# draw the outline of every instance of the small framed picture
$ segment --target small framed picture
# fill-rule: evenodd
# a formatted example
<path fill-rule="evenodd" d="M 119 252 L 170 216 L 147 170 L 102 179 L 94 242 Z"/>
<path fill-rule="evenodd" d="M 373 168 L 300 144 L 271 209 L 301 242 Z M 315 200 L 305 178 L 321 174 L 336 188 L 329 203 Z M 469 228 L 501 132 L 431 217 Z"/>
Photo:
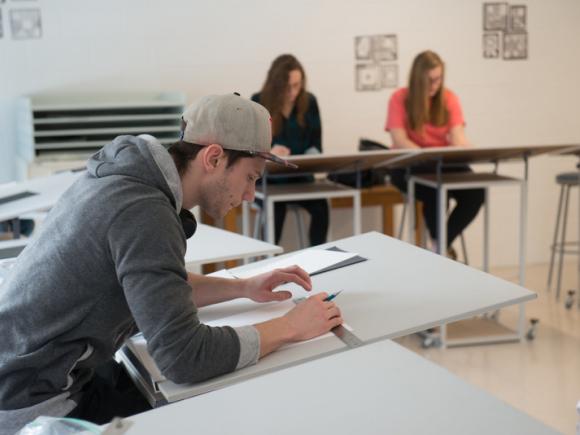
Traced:
<path fill-rule="evenodd" d="M 12 38 L 21 40 L 28 39 L 36 39 L 40 38 L 42 33 L 40 9 L 32 8 L 28 9 L 12 9 L 10 12 L 10 21 L 12 36 Z"/>
<path fill-rule="evenodd" d="M 483 31 L 503 31 L 507 30 L 507 25 L 508 3 L 483 3 Z"/>
<path fill-rule="evenodd" d="M 398 66 L 395 64 L 388 64 L 382 66 L 382 88 L 398 88 Z"/>
<path fill-rule="evenodd" d="M 355 87 L 357 91 L 374 91 L 382 89 L 382 72 L 380 66 L 374 63 L 370 63 L 368 64 L 357 64 L 355 67 Z"/>
<path fill-rule="evenodd" d="M 483 57 L 487 59 L 500 58 L 501 54 L 501 41 L 499 32 L 487 32 L 483 34 Z"/>
<path fill-rule="evenodd" d="M 527 25 L 527 9 L 526 5 L 514 5 L 509 7 L 508 22 L 508 33 L 525 33 Z"/>
<path fill-rule="evenodd" d="M 356 36 L 355 39 L 355 60 L 372 60 L 373 52 L 373 36 Z"/>
<path fill-rule="evenodd" d="M 504 33 L 503 48 L 503 59 L 508 60 L 520 60 L 528 58 L 528 37 L 527 33 Z"/>
<path fill-rule="evenodd" d="M 398 56 L 397 51 L 397 36 L 393 34 L 389 34 L 387 35 L 376 35 L 374 38 L 374 59 L 377 61 L 396 61 Z"/>

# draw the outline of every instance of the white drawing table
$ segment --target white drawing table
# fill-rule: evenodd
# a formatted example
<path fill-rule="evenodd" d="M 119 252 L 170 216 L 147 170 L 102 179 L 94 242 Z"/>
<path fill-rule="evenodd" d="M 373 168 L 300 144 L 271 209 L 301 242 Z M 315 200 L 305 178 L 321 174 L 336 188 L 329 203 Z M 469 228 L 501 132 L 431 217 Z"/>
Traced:
<path fill-rule="evenodd" d="M 501 434 L 549 435 L 557 432 L 481 390 L 466 383 L 442 368 L 405 349 L 392 341 L 384 341 L 320 359 L 282 371 L 270 374 L 227 388 L 127 418 L 133 422 L 126 435 L 156 435 L 162 433 L 180 434 L 201 433 L 205 434 L 270 435 L 323 434 L 346 435 L 358 434 L 373 435 L 393 434 L 404 435 L 428 434 L 473 435 Z"/>
<path fill-rule="evenodd" d="M 489 271 L 489 216 L 488 191 L 490 187 L 505 185 L 520 186 L 519 229 L 519 281 L 522 286 L 525 281 L 525 253 L 527 214 L 527 199 L 528 159 L 533 156 L 567 149 L 571 145 L 541 145 L 537 146 L 519 146 L 484 148 L 466 148 L 448 147 L 424 149 L 413 154 L 409 154 L 387 163 L 389 167 L 408 168 L 409 240 L 412 241 L 415 224 L 414 207 L 416 183 L 435 189 L 437 193 L 437 221 L 439 238 L 438 242 L 440 255 L 446 255 L 447 237 L 447 223 L 446 214 L 447 194 L 451 190 L 482 188 L 485 192 L 484 213 L 484 244 L 483 267 L 484 271 Z M 502 327 L 487 336 L 481 335 L 474 339 L 462 337 L 448 340 L 445 325 L 441 332 L 441 345 L 447 346 L 494 342 L 516 341 L 524 339 L 525 310 L 521 304 L 517 332 Z M 446 166 L 474 164 L 475 163 L 496 163 L 496 170 L 492 173 L 442 173 L 442 168 Z M 498 164 L 501 162 L 520 160 L 524 163 L 524 176 L 520 178 L 503 176 L 497 173 Z M 435 169 L 433 174 L 409 175 L 412 167 L 426 164 L 434 165 Z"/>
<path fill-rule="evenodd" d="M 252 257 L 282 253 L 283 249 L 278 246 L 208 225 L 198 223 L 196 232 L 187 242 L 187 249 L 185 257 L 186 266 L 190 266 L 227 261 L 237 259 L 248 259 Z"/>
<path fill-rule="evenodd" d="M 536 298 L 535 294 L 521 287 L 428 251 L 376 232 L 371 232 L 326 244 L 366 257 L 367 261 L 317 275 L 312 277 L 314 292 L 343 290 L 335 300 L 341 309 L 344 321 L 353 328 L 352 332 L 363 345 L 382 340 L 394 338 L 510 305 L 524 302 Z M 282 350 L 265 357 L 253 366 L 194 385 L 178 385 L 166 380 L 155 385 L 135 363 L 129 370 L 133 376 L 141 376 L 136 385 L 152 385 L 160 393 L 155 397 L 150 391 L 145 393 L 149 399 L 158 403 L 160 398 L 168 402 L 172 402 L 227 386 L 234 383 L 352 348 L 334 336 Z M 254 308 L 256 304 L 248 300 L 235 300 L 200 309 L 199 314 L 202 322 L 223 318 Z M 284 257 L 284 256 L 239 267 L 234 270 L 247 270 Z M 307 292 L 294 285 L 286 285 L 296 297 L 307 296 Z"/>
<path fill-rule="evenodd" d="M 15 237 L 18 238 L 20 234 L 18 220 L 22 216 L 28 213 L 45 210 L 49 209 L 54 206 L 60 197 L 77 179 L 84 171 L 68 171 L 49 176 L 35 178 L 22 182 L 16 182 L 0 185 L 0 222 L 10 220 L 15 220 L 14 231 Z"/>
<path fill-rule="evenodd" d="M 298 168 L 286 167 L 268 162 L 262 184 L 256 188 L 256 197 L 263 201 L 263 210 L 266 240 L 271 243 L 275 242 L 274 215 L 274 202 L 353 197 L 353 234 L 361 234 L 360 172 L 382 164 L 410 152 L 405 150 L 387 150 L 385 151 L 373 151 L 331 155 L 327 154 L 303 155 L 288 156 L 286 160 L 298 166 Z M 342 172 L 354 172 L 358 174 L 359 188 L 354 188 L 327 180 L 319 180 L 309 183 L 298 183 L 276 184 L 267 182 L 267 177 L 277 176 L 289 177 L 320 173 L 340 173 Z M 243 235 L 249 235 L 249 205 L 244 201 L 243 210 Z"/>

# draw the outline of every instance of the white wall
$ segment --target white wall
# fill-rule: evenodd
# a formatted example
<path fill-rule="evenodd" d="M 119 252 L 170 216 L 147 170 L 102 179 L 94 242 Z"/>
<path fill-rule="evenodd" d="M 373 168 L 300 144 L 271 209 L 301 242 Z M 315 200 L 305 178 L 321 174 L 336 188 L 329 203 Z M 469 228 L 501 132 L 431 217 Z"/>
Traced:
<path fill-rule="evenodd" d="M 42 10 L 43 37 L 39 40 L 13 41 L 7 34 L 7 10 L 16 3 L 3 3 L 5 36 L 0 42 L 0 182 L 15 178 L 13 152 L 15 131 L 14 102 L 17 96 L 36 93 L 119 92 L 158 90 L 184 90 L 190 99 L 206 94 L 239 91 L 246 96 L 259 89 L 271 60 L 280 53 L 293 52 L 305 65 L 311 90 L 317 95 L 322 113 L 324 146 L 327 151 L 354 150 L 361 135 L 388 143 L 389 139 L 383 129 L 390 90 L 360 93 L 354 91 L 354 36 L 395 32 L 398 36 L 400 84 L 404 84 L 413 56 L 427 47 L 438 52 L 447 61 L 447 84 L 460 96 L 467 121 L 467 136 L 478 146 L 580 142 L 580 88 L 578 84 L 580 27 L 580 4 L 577 0 L 517 1 L 528 6 L 529 59 L 525 61 L 485 60 L 481 53 L 482 25 L 482 2 L 465 0 L 317 1 L 296 0 L 286 3 L 263 0 L 195 2 L 183 0 L 152 1 L 136 0 L 115 1 L 41 0 L 35 2 Z M 531 262 L 546 261 L 553 224 L 557 192 L 553 177 L 558 172 L 575 167 L 573 159 L 541 157 L 531 162 L 528 257 Z M 493 264 L 513 264 L 517 258 L 512 234 L 516 232 L 515 213 L 516 192 L 496 191 L 492 195 Z M 348 213 L 333 213 L 333 232 L 335 236 L 347 235 L 350 227 Z M 468 231 L 471 258 L 477 263 L 481 244 L 479 223 Z M 379 218 L 376 212 L 366 212 L 365 228 L 379 228 Z"/>

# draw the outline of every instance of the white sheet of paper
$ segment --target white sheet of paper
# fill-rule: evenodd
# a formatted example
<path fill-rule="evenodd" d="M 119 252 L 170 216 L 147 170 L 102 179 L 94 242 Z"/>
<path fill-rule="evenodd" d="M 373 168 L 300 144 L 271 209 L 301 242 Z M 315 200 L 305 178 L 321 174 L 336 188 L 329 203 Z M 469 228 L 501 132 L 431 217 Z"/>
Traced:
<path fill-rule="evenodd" d="M 207 276 L 219 278 L 232 279 L 236 279 L 236 277 L 230 273 L 227 269 L 221 269 L 221 270 L 208 274 Z"/>
<path fill-rule="evenodd" d="M 297 305 L 290 299 L 285 301 L 261 304 L 252 310 L 212 321 L 204 323 L 209 326 L 225 326 L 238 327 L 257 324 L 285 315 L 289 311 Z M 329 332 L 320 336 L 307 340 L 284 345 L 280 349 L 292 347 L 308 342 L 330 337 L 335 334 Z M 343 327 L 351 331 L 353 329 L 348 325 L 343 323 Z"/>
<path fill-rule="evenodd" d="M 211 326 L 223 326 L 240 327 L 264 322 L 283 315 L 297 305 L 290 299 L 287 300 L 280 302 L 275 302 L 260 304 L 256 304 L 256 308 L 249 311 L 244 312 L 227 317 L 205 322 L 206 325 Z"/>
<path fill-rule="evenodd" d="M 301 251 L 296 254 L 268 264 L 263 266 L 259 266 L 248 270 L 240 271 L 232 271 L 230 272 L 238 278 L 247 278 L 271 271 L 274 269 L 287 267 L 297 265 L 303 269 L 308 273 L 311 274 L 323 269 L 358 255 L 357 253 L 331 251 L 323 249 L 309 249 Z"/>

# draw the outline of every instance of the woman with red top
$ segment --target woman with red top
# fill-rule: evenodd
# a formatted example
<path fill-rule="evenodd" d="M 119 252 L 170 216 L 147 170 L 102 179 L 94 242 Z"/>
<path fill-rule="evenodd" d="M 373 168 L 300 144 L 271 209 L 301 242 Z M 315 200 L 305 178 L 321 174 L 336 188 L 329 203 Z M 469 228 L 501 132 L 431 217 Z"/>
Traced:
<path fill-rule="evenodd" d="M 465 124 L 459 100 L 455 94 L 444 86 L 444 63 L 438 55 L 431 51 L 425 51 L 416 56 L 411 69 L 408 87 L 399 89 L 393 93 L 389 102 L 388 115 L 385 129 L 390 133 L 394 148 L 423 148 L 449 146 L 458 147 L 466 147 L 470 145 L 465 136 L 464 129 Z M 453 198 L 457 204 L 447 219 L 447 247 L 449 251 L 454 240 L 471 222 L 476 216 L 484 200 L 484 189 L 450 190 L 447 197 Z M 437 199 L 435 189 L 416 184 L 416 196 L 423 204 L 424 218 L 433 242 L 433 248 L 437 253 L 438 247 L 437 220 L 436 215 Z M 406 170 L 392 170 L 391 179 L 393 184 L 402 191 L 407 192 Z M 435 172 L 435 165 L 425 165 L 412 168 L 412 174 Z M 472 170 L 467 166 L 443 168 L 443 172 L 468 172 Z"/>

